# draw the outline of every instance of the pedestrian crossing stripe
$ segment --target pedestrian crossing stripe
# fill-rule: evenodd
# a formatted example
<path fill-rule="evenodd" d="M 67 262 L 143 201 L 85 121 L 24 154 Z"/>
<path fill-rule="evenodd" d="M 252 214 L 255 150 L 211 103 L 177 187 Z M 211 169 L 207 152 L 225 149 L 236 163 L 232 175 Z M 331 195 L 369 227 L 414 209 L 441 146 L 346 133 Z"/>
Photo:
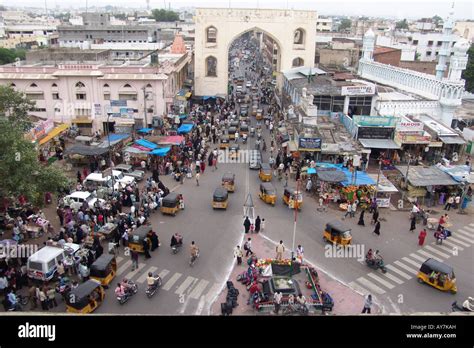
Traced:
<path fill-rule="evenodd" d="M 470 237 L 474 238 L 474 234 L 466 231 L 462 229 L 458 229 L 457 232 L 467 236 Z M 459 235 L 458 233 L 457 235 Z"/>
<path fill-rule="evenodd" d="M 164 284 L 163 289 L 167 291 L 171 289 L 171 288 L 182 275 L 181 273 L 176 273 L 167 281 L 168 282 Z"/>
<path fill-rule="evenodd" d="M 470 243 L 474 243 L 474 240 L 473 239 L 461 234 L 457 234 L 456 233 L 455 238 L 462 238 L 460 239 L 466 241 Z M 452 236 L 451 237 L 452 239 Z"/>
<path fill-rule="evenodd" d="M 170 271 L 165 269 L 163 270 L 158 274 L 161 279 L 163 280 L 170 272 Z"/>
<path fill-rule="evenodd" d="M 394 282 L 398 284 L 403 284 L 404 282 L 404 281 L 396 277 L 389 273 L 382 273 L 382 275 L 388 278 Z"/>
<path fill-rule="evenodd" d="M 117 264 L 121 262 L 123 259 L 123 257 L 117 256 L 116 259 Z"/>
<path fill-rule="evenodd" d="M 202 293 L 209 283 L 209 281 L 201 279 L 189 295 L 189 297 L 194 299 L 198 299 L 200 298 Z"/>
<path fill-rule="evenodd" d="M 206 296 L 206 302 L 210 302 L 217 296 L 219 291 L 222 286 L 222 285 L 218 283 L 214 283 L 214 284 L 209 290 L 205 296 Z"/>
<path fill-rule="evenodd" d="M 451 242 L 447 240 L 445 240 L 444 239 L 443 244 L 449 245 L 454 248 L 455 248 L 460 251 L 464 250 L 465 249 L 461 247 L 456 244 Z"/>
<path fill-rule="evenodd" d="M 393 289 L 394 287 L 394 285 L 393 285 L 387 281 L 386 281 L 373 273 L 369 273 L 366 275 L 374 279 L 389 289 Z"/>
<path fill-rule="evenodd" d="M 474 227 L 474 223 L 471 223 L 468 225 Z"/>
<path fill-rule="evenodd" d="M 467 243 L 463 241 L 458 239 L 458 237 L 450 236 L 452 237 L 447 237 L 451 240 L 450 241 L 457 243 L 466 247 L 470 247 L 470 244 Z"/>
<path fill-rule="evenodd" d="M 438 249 L 439 248 L 443 250 L 445 250 L 445 251 L 450 253 L 450 255 L 454 255 L 454 249 L 452 247 L 450 248 L 443 245 L 436 245 Z"/>
<path fill-rule="evenodd" d="M 444 260 L 434 255 L 423 250 L 418 250 L 418 254 L 419 253 L 426 256 L 426 257 L 434 259 L 440 262 L 444 262 L 442 261 Z"/>
<path fill-rule="evenodd" d="M 189 276 L 184 280 L 184 281 L 177 289 L 175 292 L 175 294 L 182 295 L 189 286 L 193 283 L 196 278 Z"/>
<path fill-rule="evenodd" d="M 418 270 L 421 266 L 421 264 L 410 259 L 406 257 L 402 257 L 402 261 L 403 260 L 409 263 L 410 263 L 415 266 L 416 266 Z M 418 273 L 417 271 L 416 273 Z"/>
<path fill-rule="evenodd" d="M 412 279 L 412 277 L 402 271 L 391 265 L 386 265 L 386 268 L 391 271 L 394 272 L 408 280 Z"/>
<path fill-rule="evenodd" d="M 411 273 L 415 275 L 419 272 L 418 271 L 408 266 L 397 260 L 398 261 L 394 261 L 394 265 L 395 264 L 400 267 Z M 390 266 L 389 264 L 388 266 Z"/>
<path fill-rule="evenodd" d="M 469 232 L 474 233 L 474 227 L 467 226 L 463 226 L 463 229 L 465 229 Z"/>
<path fill-rule="evenodd" d="M 387 292 L 374 284 L 370 281 L 363 277 L 359 277 L 356 281 L 357 281 L 370 290 L 378 294 L 383 294 Z"/>
<path fill-rule="evenodd" d="M 126 269 L 132 265 L 132 260 L 127 260 L 126 262 L 119 267 L 117 271 L 117 275 L 119 275 L 123 273 Z"/>
<path fill-rule="evenodd" d="M 137 270 L 131 271 L 125 276 L 125 278 L 130 279 L 134 276 L 140 273 L 140 271 L 147 265 L 143 263 L 139 263 Z"/>
<path fill-rule="evenodd" d="M 141 283 L 145 282 L 145 281 L 147 277 L 149 272 L 154 273 L 157 269 L 157 267 L 151 266 L 148 270 L 141 275 L 136 281 L 136 282 L 141 284 Z"/>
<path fill-rule="evenodd" d="M 425 257 L 423 257 L 414 253 L 413 253 L 408 256 L 411 256 L 413 258 L 419 260 L 417 261 L 425 262 L 427 258 Z M 430 257 L 429 255 L 428 259 Z"/>
<path fill-rule="evenodd" d="M 423 248 L 426 249 L 445 258 L 449 258 L 451 256 L 448 254 L 446 254 L 428 245 Z"/>
<path fill-rule="evenodd" d="M 369 291 L 358 284 L 354 282 L 352 282 L 348 284 L 348 285 L 355 290 L 361 293 L 365 296 L 369 294 L 370 293 Z"/>

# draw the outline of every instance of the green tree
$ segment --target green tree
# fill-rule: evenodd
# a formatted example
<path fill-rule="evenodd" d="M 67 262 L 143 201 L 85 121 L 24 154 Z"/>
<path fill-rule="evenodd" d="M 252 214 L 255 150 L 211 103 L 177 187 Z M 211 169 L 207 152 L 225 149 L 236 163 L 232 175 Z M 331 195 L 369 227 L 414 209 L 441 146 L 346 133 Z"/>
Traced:
<path fill-rule="evenodd" d="M 438 26 L 438 24 L 444 20 L 441 19 L 443 18 L 437 15 L 436 15 L 432 17 L 432 20 L 435 25 Z"/>
<path fill-rule="evenodd" d="M 16 198 L 23 194 L 29 201 L 41 206 L 44 201 L 43 197 L 46 192 L 50 192 L 54 193 L 68 185 L 69 181 L 62 171 L 53 166 L 45 166 L 38 161 L 38 154 L 35 145 L 25 138 L 25 125 L 30 124 L 28 117 L 27 110 L 31 110 L 33 103 L 29 102 L 23 94 L 15 91 L 11 87 L 0 86 L 0 173 L 0 197 L 11 198 Z"/>
<path fill-rule="evenodd" d="M 406 19 L 403 19 L 403 20 L 396 23 L 395 29 L 408 29 L 409 27 L 408 28 L 408 23 Z"/>
<path fill-rule="evenodd" d="M 26 51 L 23 49 L 12 49 L 0 48 L 0 65 L 12 63 L 14 62 L 16 58 L 20 58 L 22 60 L 26 59 L 25 58 Z"/>
<path fill-rule="evenodd" d="M 158 22 L 169 22 L 178 21 L 179 19 L 179 14 L 176 12 L 170 10 L 160 9 L 153 9 L 151 18 L 155 19 Z"/>
<path fill-rule="evenodd" d="M 339 26 L 338 31 L 341 32 L 351 28 L 352 25 L 352 21 L 350 19 L 346 18 L 344 18 L 343 20 L 342 18 L 341 24 Z"/>
<path fill-rule="evenodd" d="M 465 79 L 466 83 L 465 89 L 469 92 L 474 93 L 474 45 L 471 45 L 468 51 L 468 60 L 466 69 L 463 71 L 462 78 Z"/>

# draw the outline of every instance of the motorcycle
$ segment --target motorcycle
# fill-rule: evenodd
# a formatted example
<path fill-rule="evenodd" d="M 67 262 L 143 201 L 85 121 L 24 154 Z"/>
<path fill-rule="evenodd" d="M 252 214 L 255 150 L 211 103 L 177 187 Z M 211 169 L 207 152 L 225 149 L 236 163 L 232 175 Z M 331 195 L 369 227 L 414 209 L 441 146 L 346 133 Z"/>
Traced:
<path fill-rule="evenodd" d="M 182 243 L 178 244 L 176 244 L 172 246 L 171 247 L 172 252 L 173 254 L 177 254 L 181 248 L 182 247 Z"/>
<path fill-rule="evenodd" d="M 162 279 L 159 276 L 155 275 L 154 276 L 154 277 L 156 280 L 154 284 L 150 286 L 147 287 L 146 292 L 147 297 L 149 298 L 153 297 L 159 287 L 161 287 L 162 283 Z"/>
<path fill-rule="evenodd" d="M 462 306 L 459 306 L 456 301 L 452 303 L 452 311 L 455 312 L 474 312 L 474 299 L 473 297 L 469 297 L 468 299 L 463 302 Z"/>
<path fill-rule="evenodd" d="M 127 283 L 129 285 L 129 289 L 127 290 L 123 296 L 117 296 L 117 298 L 118 302 L 122 305 L 127 302 L 130 298 L 138 292 L 138 287 L 134 282 L 129 280 Z"/>
<path fill-rule="evenodd" d="M 192 255 L 190 261 L 190 263 L 189 263 L 192 268 L 198 258 L 199 256 L 199 251 L 196 255 Z"/>
<path fill-rule="evenodd" d="M 243 144 L 246 144 L 247 142 L 247 137 L 244 133 L 243 139 L 242 137 L 243 141 Z"/>
<path fill-rule="evenodd" d="M 365 261 L 368 266 L 376 270 L 380 269 L 383 272 L 381 273 L 386 273 L 387 271 L 386 266 L 385 268 L 384 262 L 382 258 L 374 260 L 375 259 L 369 259 L 366 257 Z"/>

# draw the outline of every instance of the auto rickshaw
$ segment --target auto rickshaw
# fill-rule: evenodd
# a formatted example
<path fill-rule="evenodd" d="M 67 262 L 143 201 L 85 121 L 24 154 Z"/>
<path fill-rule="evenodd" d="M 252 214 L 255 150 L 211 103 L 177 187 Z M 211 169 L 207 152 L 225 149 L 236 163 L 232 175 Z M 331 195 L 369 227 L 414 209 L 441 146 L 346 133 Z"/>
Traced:
<path fill-rule="evenodd" d="M 262 120 L 263 118 L 263 110 L 261 109 L 257 109 L 256 118 L 256 120 Z"/>
<path fill-rule="evenodd" d="M 227 135 L 222 135 L 220 139 L 220 149 L 225 149 L 229 147 L 229 136 Z"/>
<path fill-rule="evenodd" d="M 299 210 L 302 208 L 303 200 L 301 191 L 297 191 L 297 190 L 292 188 L 286 187 L 284 191 L 283 197 L 282 197 L 284 204 L 288 205 L 290 209 L 295 209 L 295 208 Z"/>
<path fill-rule="evenodd" d="M 222 186 L 229 192 L 235 192 L 235 174 L 231 173 L 232 172 L 228 172 L 224 174 L 222 178 Z"/>
<path fill-rule="evenodd" d="M 237 132 L 237 128 L 232 126 L 228 128 L 228 136 L 230 140 L 235 140 L 235 133 Z"/>
<path fill-rule="evenodd" d="M 351 229 L 345 226 L 339 221 L 332 221 L 334 222 L 327 223 L 325 229 L 323 233 L 323 240 L 327 242 L 331 242 L 334 244 L 342 245 L 342 246 L 351 244 L 352 238 Z"/>
<path fill-rule="evenodd" d="M 175 216 L 177 212 L 181 209 L 183 201 L 182 200 L 182 194 L 179 194 L 174 192 L 170 192 L 169 194 L 162 199 L 162 206 L 161 204 L 160 210 L 163 214 L 167 214 Z"/>
<path fill-rule="evenodd" d="M 238 157 L 238 153 L 240 149 L 239 145 L 235 144 L 231 144 L 229 148 L 229 159 L 236 160 Z"/>
<path fill-rule="evenodd" d="M 276 191 L 274 187 L 271 183 L 267 182 L 265 182 L 260 184 L 260 188 L 259 197 L 263 201 L 268 204 L 272 204 L 274 206 L 276 202 Z"/>
<path fill-rule="evenodd" d="M 152 228 L 151 225 L 143 225 L 139 227 L 134 231 L 133 231 L 129 238 L 128 246 L 130 250 L 136 251 L 140 253 L 144 253 L 143 241 L 146 239 L 149 232 L 152 232 Z"/>
<path fill-rule="evenodd" d="M 240 136 L 243 136 L 244 134 L 248 135 L 249 131 L 249 126 L 246 124 L 241 124 L 240 127 Z"/>
<path fill-rule="evenodd" d="M 212 205 L 213 209 L 227 209 L 228 203 L 228 192 L 225 188 L 221 187 L 219 187 L 214 190 Z"/>
<path fill-rule="evenodd" d="M 453 294 L 457 293 L 456 279 L 452 267 L 448 265 L 431 258 L 429 258 L 422 264 L 419 271 L 417 275 L 418 282 L 428 284 L 442 291 L 449 291 Z"/>
<path fill-rule="evenodd" d="M 238 121 L 231 121 L 229 126 L 232 127 L 238 128 L 240 124 L 240 122 Z"/>
<path fill-rule="evenodd" d="M 256 116 L 257 115 L 258 105 L 254 104 L 253 103 L 251 115 L 254 116 Z"/>
<path fill-rule="evenodd" d="M 103 254 L 90 266 L 90 278 L 99 281 L 104 288 L 108 288 L 108 286 L 115 277 L 117 270 L 117 263 L 114 255 L 108 254 Z"/>
<path fill-rule="evenodd" d="M 269 164 L 267 163 L 262 163 L 259 172 L 259 176 L 260 180 L 264 182 L 268 182 L 272 180 L 272 170 Z"/>
<path fill-rule="evenodd" d="M 90 279 L 85 282 L 81 284 L 76 288 L 70 291 L 66 298 L 66 311 L 70 313 L 79 313 L 84 314 L 91 313 L 97 309 L 101 305 L 103 301 L 105 296 L 105 292 L 100 282 L 94 279 Z"/>

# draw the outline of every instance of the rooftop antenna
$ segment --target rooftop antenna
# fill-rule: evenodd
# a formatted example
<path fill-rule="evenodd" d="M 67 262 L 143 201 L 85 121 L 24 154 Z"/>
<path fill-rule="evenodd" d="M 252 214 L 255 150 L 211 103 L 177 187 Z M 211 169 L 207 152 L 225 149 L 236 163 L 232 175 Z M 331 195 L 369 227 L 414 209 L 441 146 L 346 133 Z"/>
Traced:
<path fill-rule="evenodd" d="M 44 4 L 45 2 L 45 9 L 46 17 L 48 17 L 47 1 L 47 0 L 45 0 Z"/>
<path fill-rule="evenodd" d="M 86 0 L 86 15 L 88 12 L 88 0 Z"/>
<path fill-rule="evenodd" d="M 147 8 L 148 12 L 150 9 L 150 0 L 146 0 Z"/>

